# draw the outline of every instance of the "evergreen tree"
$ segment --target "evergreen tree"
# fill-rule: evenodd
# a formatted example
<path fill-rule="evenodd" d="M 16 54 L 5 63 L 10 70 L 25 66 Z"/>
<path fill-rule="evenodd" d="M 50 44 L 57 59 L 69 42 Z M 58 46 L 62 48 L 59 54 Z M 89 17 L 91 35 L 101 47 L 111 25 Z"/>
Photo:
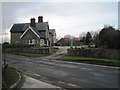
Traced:
<path fill-rule="evenodd" d="M 92 34 L 91 36 L 90 32 L 87 32 L 85 42 L 86 46 L 87 45 L 91 44 L 92 38 Z"/>

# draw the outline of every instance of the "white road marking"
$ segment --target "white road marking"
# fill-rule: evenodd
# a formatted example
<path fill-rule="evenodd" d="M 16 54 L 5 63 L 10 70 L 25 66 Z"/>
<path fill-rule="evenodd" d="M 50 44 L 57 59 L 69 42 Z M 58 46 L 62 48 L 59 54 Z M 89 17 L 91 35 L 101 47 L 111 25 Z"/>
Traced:
<path fill-rule="evenodd" d="M 103 74 L 95 73 L 94 74 L 94 75 L 99 76 L 105 76 Z"/>
<path fill-rule="evenodd" d="M 54 63 L 50 62 L 39 61 L 39 63 L 50 64 L 50 65 L 54 65 Z"/>
<path fill-rule="evenodd" d="M 92 69 L 86 68 L 79 68 L 82 69 L 92 71 Z"/>
<path fill-rule="evenodd" d="M 24 70 L 18 70 L 22 72 Z"/>
<path fill-rule="evenodd" d="M 24 58 L 26 60 L 30 60 L 28 58 Z"/>
<path fill-rule="evenodd" d="M 21 70 L 17 69 L 22 72 L 26 70 L 24 69 L 19 69 Z"/>
<path fill-rule="evenodd" d="M 40 76 L 38 77 L 42 76 L 36 73 L 33 75 Z"/>
<path fill-rule="evenodd" d="M 65 82 L 59 81 L 59 83 L 63 83 Z"/>
<path fill-rule="evenodd" d="M 33 62 L 29 62 L 27 63 L 31 63 Z"/>
<path fill-rule="evenodd" d="M 49 60 L 47 59 L 41 59 L 44 60 Z"/>
<path fill-rule="evenodd" d="M 63 65 L 65 64 L 61 65 L 63 64 L 59 65 L 61 64 L 55 64 L 60 66 L 69 67 L 76 68 L 76 66 L 72 65 Z"/>
<path fill-rule="evenodd" d="M 69 83 L 67 84 L 74 87 L 76 87 L 77 85 Z"/>

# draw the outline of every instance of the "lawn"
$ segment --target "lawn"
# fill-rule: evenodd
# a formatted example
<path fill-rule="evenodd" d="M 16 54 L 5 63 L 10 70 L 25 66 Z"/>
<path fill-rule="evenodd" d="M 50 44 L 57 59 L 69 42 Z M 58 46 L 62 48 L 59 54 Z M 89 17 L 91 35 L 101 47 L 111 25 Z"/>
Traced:
<path fill-rule="evenodd" d="M 3 72 L 3 82 L 6 84 L 2 87 L 4 88 L 8 88 L 12 85 L 18 81 L 19 77 L 19 75 L 16 71 L 16 70 L 9 67 L 8 66 L 6 70 L 4 74 Z"/>
<path fill-rule="evenodd" d="M 68 55 L 64 56 L 61 58 L 59 59 L 62 60 L 68 61 L 79 62 L 85 63 L 98 64 L 106 65 L 115 66 L 120 66 L 120 62 L 117 62 L 120 60 L 116 60 L 107 58 L 99 58 L 87 57 L 73 56 L 66 56 Z"/>

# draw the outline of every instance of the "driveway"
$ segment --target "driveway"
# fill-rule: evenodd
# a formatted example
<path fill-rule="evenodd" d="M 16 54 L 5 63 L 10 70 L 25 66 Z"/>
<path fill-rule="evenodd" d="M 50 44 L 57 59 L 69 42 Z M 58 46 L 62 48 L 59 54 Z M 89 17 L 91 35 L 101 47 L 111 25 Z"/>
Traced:
<path fill-rule="evenodd" d="M 49 59 L 50 60 L 57 59 L 67 54 L 67 49 L 71 47 L 67 46 L 62 46 L 60 47 L 59 45 L 58 49 L 59 47 L 58 51 L 51 55 L 46 57 L 40 58 L 41 59 Z M 56 47 L 57 47 L 57 46 L 56 45 Z"/>

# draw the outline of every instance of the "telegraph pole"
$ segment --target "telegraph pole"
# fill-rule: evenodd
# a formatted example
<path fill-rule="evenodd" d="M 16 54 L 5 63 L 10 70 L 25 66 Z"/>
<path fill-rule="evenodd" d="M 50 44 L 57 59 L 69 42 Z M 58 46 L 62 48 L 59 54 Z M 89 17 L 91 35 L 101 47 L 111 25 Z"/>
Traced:
<path fill-rule="evenodd" d="M 3 72 L 5 72 L 6 68 L 7 68 L 7 65 L 6 65 L 6 47 L 3 47 L 3 55 L 5 56 L 3 57 Z M 6 30 L 5 30 L 5 25 L 3 20 L 3 30 L 5 30 L 5 36 L 4 36 L 5 38 L 4 38 L 5 40 L 4 41 L 6 41 Z M 4 43 L 3 40 L 2 40 L 2 46 L 3 46 L 3 43 Z M 4 35 L 4 34 L 2 36 Z M 3 39 L 3 38 L 2 39 Z"/>

